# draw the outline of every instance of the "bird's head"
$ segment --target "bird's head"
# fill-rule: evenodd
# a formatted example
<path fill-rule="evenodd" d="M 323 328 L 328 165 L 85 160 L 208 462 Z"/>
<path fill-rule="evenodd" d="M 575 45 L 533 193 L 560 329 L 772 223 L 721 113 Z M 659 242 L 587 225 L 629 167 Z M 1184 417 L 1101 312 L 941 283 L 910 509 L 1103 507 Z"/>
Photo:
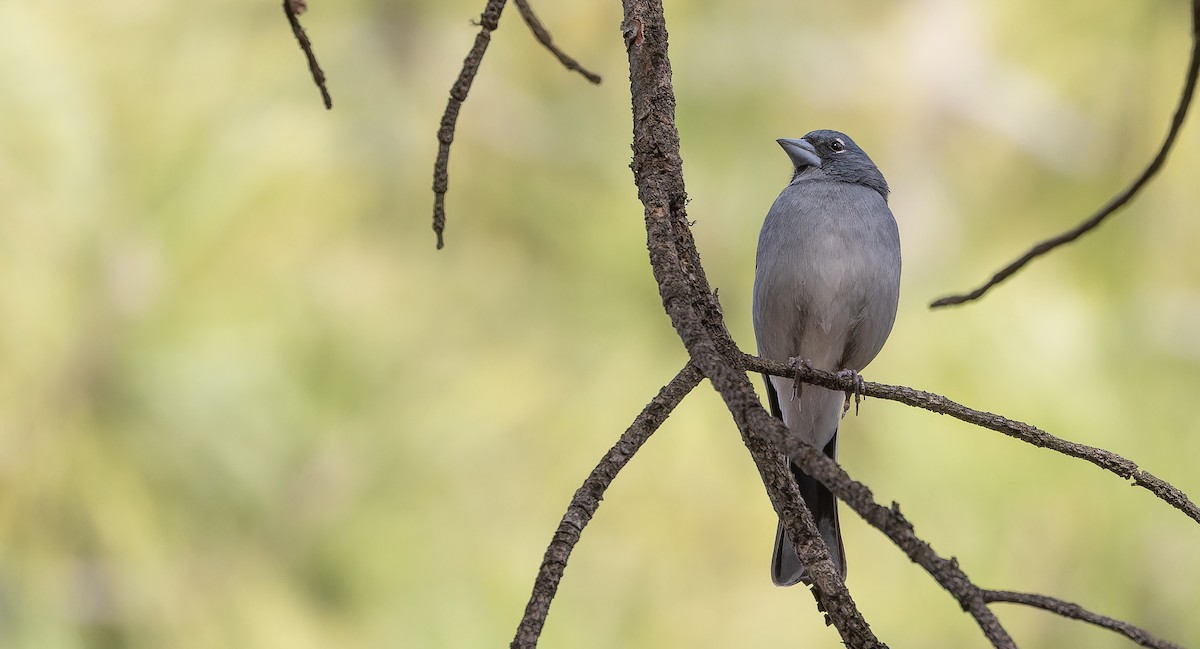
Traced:
<path fill-rule="evenodd" d="M 790 158 L 794 166 L 793 183 L 803 178 L 823 178 L 862 185 L 876 190 L 886 199 L 890 190 L 882 174 L 870 158 L 849 136 L 835 130 L 815 130 L 798 139 L 781 138 L 777 141 Z"/>

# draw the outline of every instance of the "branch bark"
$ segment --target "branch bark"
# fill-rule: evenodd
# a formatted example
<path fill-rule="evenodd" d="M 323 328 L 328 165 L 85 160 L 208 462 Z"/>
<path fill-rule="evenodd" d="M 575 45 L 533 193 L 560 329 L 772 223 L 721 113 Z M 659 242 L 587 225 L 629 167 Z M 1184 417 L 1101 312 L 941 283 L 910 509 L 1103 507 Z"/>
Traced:
<path fill-rule="evenodd" d="M 602 80 L 600 76 L 585 68 L 572 57 L 567 54 L 554 44 L 550 33 L 536 16 L 528 0 L 514 0 L 520 14 L 535 37 L 567 70 L 577 72 L 593 84 L 600 84 Z"/>
<path fill-rule="evenodd" d="M 450 96 L 437 133 L 439 145 L 434 171 L 433 189 L 435 196 L 433 226 L 436 236 L 436 247 L 440 249 L 444 247 L 445 209 L 445 195 L 448 189 L 448 159 L 455 132 L 458 115 L 472 85 L 490 41 L 492 32 L 498 28 L 498 22 L 507 0 L 488 0 L 479 20 L 480 30 L 450 91 Z"/>
<path fill-rule="evenodd" d="M 1150 492 L 1196 521 L 1200 523 L 1200 508 L 1188 498 L 1184 492 L 1168 482 L 1138 468 L 1137 464 L 1111 451 L 1061 439 L 1033 426 L 988 412 L 971 409 L 942 396 L 903 386 L 864 382 L 862 392 L 864 396 L 881 398 L 953 417 L 962 421 L 998 432 L 1038 447 L 1046 448 L 1071 457 L 1084 460 L 1117 475 Z M 855 386 L 850 379 L 841 379 L 832 373 L 806 368 L 796 369 L 749 355 L 744 355 L 743 360 L 748 370 L 784 377 L 797 377 L 802 381 L 831 389 L 847 391 Z"/>
<path fill-rule="evenodd" d="M 689 362 L 656 396 L 642 411 L 613 447 L 607 452 L 574 495 L 547 549 L 537 575 L 531 596 L 510 647 L 514 649 L 533 649 L 537 644 L 551 605 L 569 558 L 583 531 L 596 512 L 607 488 L 635 454 L 688 394 L 699 384 L 703 377 L 695 365 Z"/>
<path fill-rule="evenodd" d="M 1050 597 L 1041 595 L 998 590 L 984 590 L 984 598 L 988 603 L 1004 602 L 1020 604 L 1045 610 L 1063 617 L 1082 621 L 1111 630 L 1128 638 L 1139 645 L 1156 649 L 1183 649 L 1180 645 L 1159 639 L 1142 629 L 1128 623 L 1094 613 L 1076 604 Z"/>
<path fill-rule="evenodd" d="M 852 601 L 821 542 L 816 548 L 806 547 L 803 539 L 809 529 L 796 513 L 805 506 L 791 493 L 780 493 L 781 482 L 771 469 L 779 466 L 778 457 L 766 454 L 771 444 L 749 426 L 754 410 L 772 421 L 759 402 L 748 380 L 735 361 L 737 349 L 725 328 L 719 308 L 705 277 L 686 216 L 686 193 L 683 181 L 667 33 L 661 0 L 624 0 L 622 29 L 629 58 L 633 123 L 633 160 L 631 166 L 645 214 L 650 260 L 666 311 L 690 355 L 724 399 L 758 466 L 772 500 L 793 537 L 802 560 L 816 558 L 816 563 L 804 565 L 814 577 L 814 594 L 847 645 L 853 648 L 882 647 Z"/>
<path fill-rule="evenodd" d="M 320 91 L 324 106 L 329 111 L 332 107 L 332 101 L 331 96 L 327 88 L 324 74 L 318 63 L 311 43 L 305 31 L 299 21 L 298 16 L 307 10 L 307 2 L 303 0 L 283 0 L 283 9 L 293 33 L 306 58 L 313 81 Z"/>

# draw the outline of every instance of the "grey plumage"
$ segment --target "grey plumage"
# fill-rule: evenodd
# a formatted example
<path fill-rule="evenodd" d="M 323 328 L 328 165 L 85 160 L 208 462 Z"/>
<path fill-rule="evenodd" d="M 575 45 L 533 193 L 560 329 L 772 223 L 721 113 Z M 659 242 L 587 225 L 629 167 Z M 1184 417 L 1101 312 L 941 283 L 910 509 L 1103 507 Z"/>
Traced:
<path fill-rule="evenodd" d="M 887 203 L 888 185 L 870 158 L 847 136 L 836 131 L 818 129 L 797 140 L 782 139 L 778 141 L 794 164 L 794 176 L 767 213 L 759 238 L 754 289 L 753 320 L 760 356 L 782 363 L 798 357 L 810 361 L 815 368 L 830 371 L 861 370 L 877 355 L 891 331 L 898 303 L 901 262 L 898 229 Z M 793 380 L 767 376 L 766 388 L 774 416 L 781 417 L 791 433 L 837 459 L 838 431 L 845 394 L 810 385 L 803 386 L 799 398 L 793 399 Z M 845 576 L 846 566 L 837 515 L 837 504 L 831 492 L 792 463 L 791 468 L 838 570 Z M 805 578 L 802 566 L 780 524 L 777 533 L 771 573 L 776 585 L 792 585 Z"/>

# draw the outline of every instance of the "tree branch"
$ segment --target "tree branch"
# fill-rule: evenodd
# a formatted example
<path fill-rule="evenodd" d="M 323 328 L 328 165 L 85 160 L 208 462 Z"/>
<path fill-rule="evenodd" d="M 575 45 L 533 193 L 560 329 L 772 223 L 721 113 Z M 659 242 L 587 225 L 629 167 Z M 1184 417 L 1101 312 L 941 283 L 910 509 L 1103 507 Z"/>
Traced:
<path fill-rule="evenodd" d="M 531 596 L 510 647 L 514 649 L 532 649 L 536 646 L 551 604 L 571 553 L 584 529 L 597 510 L 605 492 L 617 475 L 685 397 L 699 384 L 703 376 L 695 365 L 689 362 L 657 395 L 640 413 L 614 446 L 606 453 L 574 495 L 546 551 L 537 575 Z"/>
<path fill-rule="evenodd" d="M 436 246 L 438 250 L 444 247 L 443 235 L 445 224 L 445 197 L 448 187 L 448 163 L 450 147 L 454 137 L 457 119 L 462 105 L 466 99 L 490 41 L 492 32 L 498 28 L 498 22 L 507 0 L 488 0 L 479 20 L 480 30 L 471 49 L 468 53 L 458 76 L 450 91 L 450 96 L 437 133 L 439 145 L 434 172 L 433 190 L 435 194 L 433 225 L 437 240 Z"/>
<path fill-rule="evenodd" d="M 1180 131 L 1193 98 L 1200 69 L 1200 0 L 1192 0 L 1192 50 L 1183 88 L 1167 134 L 1157 154 L 1137 178 L 1124 190 L 1113 198 L 1097 212 L 1071 229 L 1038 243 L 1021 256 L 996 273 L 984 284 L 968 293 L 948 295 L 937 299 L 930 304 L 930 308 L 938 308 L 966 303 L 978 299 L 995 286 L 1009 278 L 1033 260 L 1077 239 L 1094 229 L 1130 201 L 1163 167 Z"/>
<path fill-rule="evenodd" d="M 988 603 L 1003 602 L 1021 604 L 1045 610 L 1066 618 L 1079 620 L 1117 632 L 1142 646 L 1157 649 L 1183 649 L 1179 645 L 1159 639 L 1139 627 L 1094 613 L 1076 604 L 1050 597 L 1041 595 L 998 590 L 983 590 L 984 598 Z"/>
<path fill-rule="evenodd" d="M 633 126 L 633 159 L 631 166 L 645 214 L 650 260 L 666 312 L 692 358 L 720 393 L 744 437 L 750 435 L 747 413 L 755 409 L 767 417 L 745 375 L 726 351 L 736 349 L 722 323 L 719 308 L 707 285 L 687 220 L 686 199 L 674 110 L 675 104 L 665 22 L 661 0 L 623 0 L 624 16 L 622 31 L 629 56 Z M 840 576 L 833 570 L 825 550 L 826 561 L 805 565 L 814 575 L 829 570 L 838 592 L 829 592 L 825 579 L 814 582 L 814 593 L 847 645 L 853 648 L 881 646 L 855 606 L 845 607 Z M 790 529 L 801 529 L 793 513 L 804 506 L 800 501 L 795 508 L 779 512 Z M 757 443 L 750 448 L 760 469 L 772 465 Z M 788 499 L 778 493 L 777 480 L 766 484 L 774 504 Z"/>
<path fill-rule="evenodd" d="M 511 646 L 534 647 L 569 555 L 613 477 L 683 396 L 698 383 L 700 374 L 708 378 L 726 404 L 761 475 L 770 498 L 812 580 L 813 594 L 846 644 L 853 649 L 884 647 L 864 620 L 831 561 L 780 451 L 893 541 L 912 561 L 921 566 L 969 612 L 994 648 L 1015 649 L 1015 644 L 988 607 L 988 593 L 971 582 L 954 559 L 943 559 L 918 537 L 895 503 L 888 509 L 878 504 L 868 487 L 852 479 L 835 461 L 789 434 L 785 426 L 765 412 L 744 371 L 748 369 L 795 378 L 797 371 L 743 354 L 729 336 L 719 304 L 708 285 L 688 222 L 666 30 L 661 0 L 624 0 L 622 29 L 629 57 L 633 127 L 633 173 L 644 212 L 650 261 L 665 309 L 690 356 L 689 364 L 648 406 L 576 494 L 545 555 L 531 598 Z M 989 413 L 971 410 L 940 396 L 903 387 L 867 383 L 865 393 L 946 414 L 1093 463 L 1143 486 L 1200 522 L 1200 510 L 1177 489 L 1114 453 L 1058 439 L 1036 428 Z M 439 155 L 435 170 L 435 226 L 441 246 L 448 151 L 457 117 L 505 0 L 489 0 L 481 23 L 483 27 L 454 87 L 439 132 Z M 853 385 L 829 373 L 801 370 L 799 380 L 843 391 Z"/>
<path fill-rule="evenodd" d="M 324 74 L 317 61 L 312 45 L 299 21 L 298 16 L 307 10 L 307 0 L 283 0 L 283 9 L 291 27 L 293 33 L 306 57 L 313 80 L 319 89 L 325 106 L 327 110 L 332 109 L 332 99 L 326 85 Z"/>
<path fill-rule="evenodd" d="M 602 80 L 600 76 L 586 69 L 573 58 L 568 55 L 555 45 L 549 32 L 536 16 L 528 0 L 514 0 L 521 16 L 538 41 L 557 58 L 562 65 L 568 70 L 577 72 L 593 84 L 600 84 Z"/>
<path fill-rule="evenodd" d="M 900 512 L 899 504 L 893 502 L 890 509 L 878 504 L 869 488 L 851 478 L 835 461 L 813 447 L 788 434 L 786 427 L 761 408 L 751 414 L 755 421 L 751 426 L 751 437 L 756 440 L 767 439 L 767 443 L 784 450 L 790 459 L 800 465 L 803 471 L 823 484 L 871 525 L 882 532 L 915 563 L 919 565 L 958 601 L 963 611 L 971 615 L 991 644 L 998 649 L 1016 649 L 1016 645 L 995 616 L 987 607 L 980 587 L 976 586 L 959 567 L 956 558 L 944 559 L 937 554 L 928 543 L 917 536 L 912 525 Z M 770 430 L 766 436 L 758 431 Z"/>
<path fill-rule="evenodd" d="M 813 516 L 802 498 L 794 476 L 788 467 L 788 460 L 768 438 L 753 432 L 742 436 L 760 473 L 770 499 L 806 571 L 819 610 L 826 612 L 827 621 L 836 627 L 848 646 L 883 649 L 888 646 L 877 639 L 861 615 L 838 570 L 834 565 L 828 548 L 817 529 Z"/>
<path fill-rule="evenodd" d="M 433 229 L 436 235 L 436 248 L 444 248 L 445 210 L 445 198 L 448 188 L 448 164 L 450 149 L 455 133 L 457 118 L 469 92 L 491 39 L 491 33 L 498 28 L 498 22 L 507 0 L 488 0 L 479 20 L 480 30 L 450 91 L 450 97 L 440 122 L 437 137 L 439 145 L 434 170 L 433 190 L 435 195 L 433 218 Z M 527 0 L 515 0 L 519 11 L 537 40 L 553 53 L 567 69 L 577 71 L 593 83 L 600 84 L 601 78 L 583 67 L 553 44 L 550 34 L 537 18 Z"/>
<path fill-rule="evenodd" d="M 1035 446 L 1049 449 L 1071 457 L 1084 460 L 1128 480 L 1132 480 L 1134 485 L 1144 488 L 1196 521 L 1200 523 L 1200 509 L 1179 489 L 1167 482 L 1139 468 L 1137 464 L 1111 451 L 1061 439 L 1033 426 L 988 412 L 971 409 L 940 395 L 901 386 L 864 382 L 863 395 L 890 400 L 945 415 L 1010 436 Z M 749 355 L 743 355 L 743 361 L 748 370 L 789 378 L 798 377 L 801 381 L 836 390 L 851 390 L 853 386 L 851 379 L 841 379 L 832 373 L 806 368 L 797 369 Z"/>

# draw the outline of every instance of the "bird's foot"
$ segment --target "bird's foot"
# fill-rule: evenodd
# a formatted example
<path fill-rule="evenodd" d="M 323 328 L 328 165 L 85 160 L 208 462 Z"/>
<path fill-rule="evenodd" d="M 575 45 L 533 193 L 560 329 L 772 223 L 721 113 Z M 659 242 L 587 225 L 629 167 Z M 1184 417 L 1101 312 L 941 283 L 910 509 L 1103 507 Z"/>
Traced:
<path fill-rule="evenodd" d="M 852 383 L 852 389 L 846 391 L 846 396 L 843 407 L 843 418 L 850 408 L 851 398 L 853 400 L 856 417 L 859 411 L 859 406 L 863 398 L 863 392 L 865 388 L 865 381 L 857 371 L 850 369 L 842 369 L 835 374 L 841 379 L 851 379 Z"/>
<path fill-rule="evenodd" d="M 793 401 L 799 399 L 802 393 L 803 385 L 800 379 L 801 369 L 812 371 L 815 369 L 811 361 L 801 357 L 791 357 L 788 361 L 788 365 L 795 373 L 793 380 L 793 389 L 791 399 Z"/>

